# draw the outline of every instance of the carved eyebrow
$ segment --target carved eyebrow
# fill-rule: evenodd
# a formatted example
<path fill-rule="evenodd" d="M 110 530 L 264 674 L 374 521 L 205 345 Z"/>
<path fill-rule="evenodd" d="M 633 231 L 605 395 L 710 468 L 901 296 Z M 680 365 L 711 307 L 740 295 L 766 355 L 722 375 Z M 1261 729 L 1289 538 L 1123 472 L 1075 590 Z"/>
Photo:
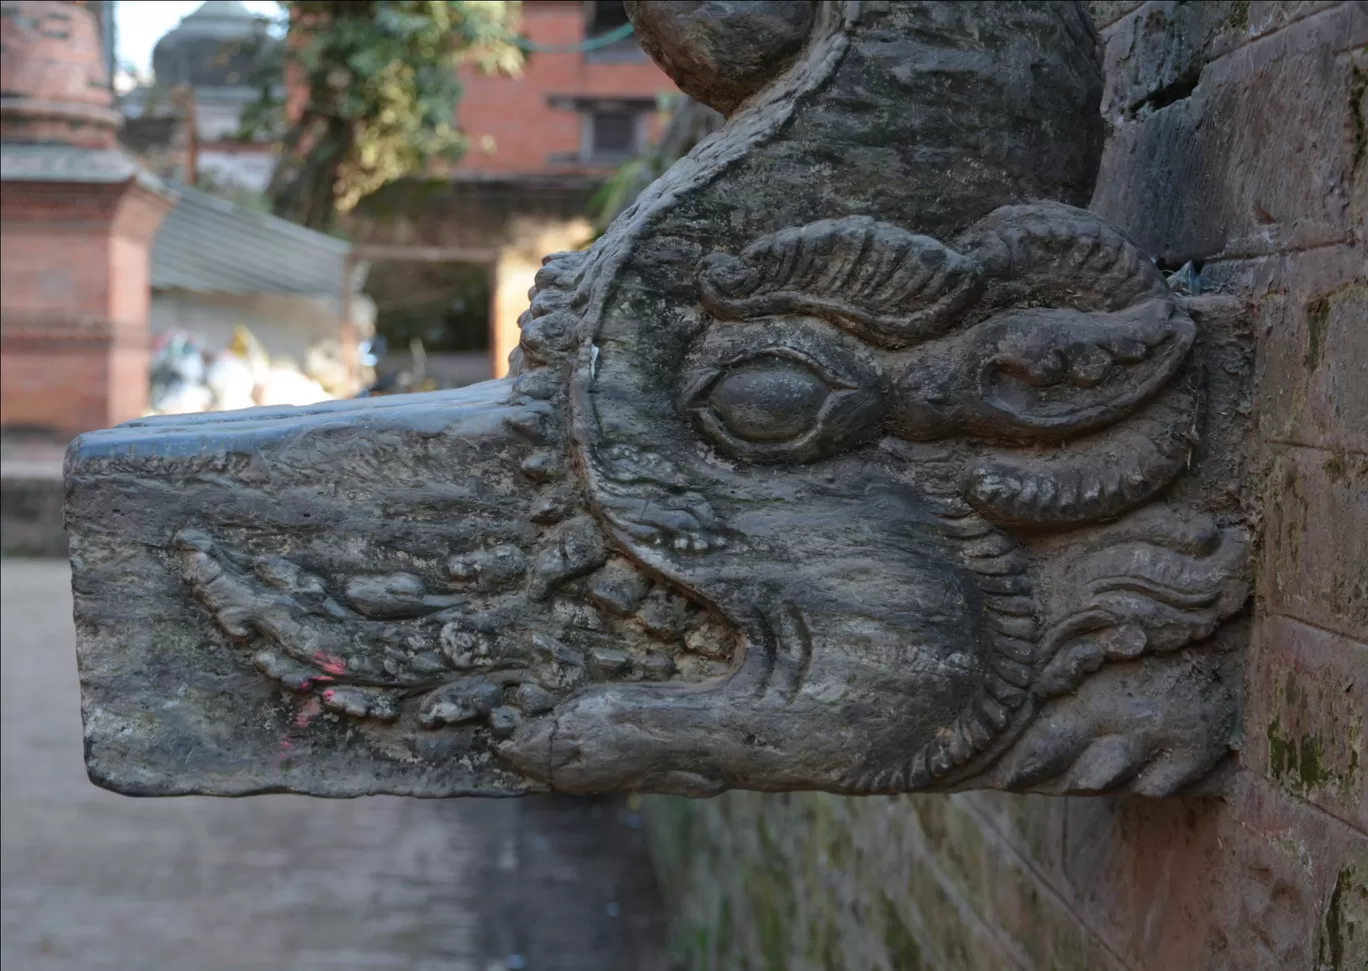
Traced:
<path fill-rule="evenodd" d="M 742 319 L 776 313 L 805 313 L 826 318 L 868 342 L 887 349 L 899 349 L 945 333 L 958 321 L 960 312 L 983 292 L 983 277 L 976 261 L 936 241 L 866 217 L 849 217 L 816 222 L 763 237 L 746 247 L 739 256 L 722 253 L 709 257 L 698 279 L 703 305 L 716 316 Z"/>

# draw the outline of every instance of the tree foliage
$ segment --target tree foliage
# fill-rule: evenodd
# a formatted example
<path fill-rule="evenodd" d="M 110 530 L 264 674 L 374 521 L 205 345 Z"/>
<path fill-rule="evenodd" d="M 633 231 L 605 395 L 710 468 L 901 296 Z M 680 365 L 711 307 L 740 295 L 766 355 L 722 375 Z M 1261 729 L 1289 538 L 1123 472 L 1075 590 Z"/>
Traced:
<path fill-rule="evenodd" d="M 516 73 L 522 56 L 512 41 L 517 4 L 506 0 L 293 0 L 281 4 L 290 16 L 285 58 L 294 68 L 286 77 L 308 96 L 283 133 L 281 153 L 267 191 L 274 214 L 325 232 L 332 228 L 336 216 L 388 182 L 422 170 L 434 159 L 457 160 L 466 149 L 466 139 L 456 126 L 456 112 L 462 89 L 457 70 L 462 63 L 473 63 L 482 70 Z M 282 105 L 264 100 L 250 122 L 258 128 L 280 114 Z"/>

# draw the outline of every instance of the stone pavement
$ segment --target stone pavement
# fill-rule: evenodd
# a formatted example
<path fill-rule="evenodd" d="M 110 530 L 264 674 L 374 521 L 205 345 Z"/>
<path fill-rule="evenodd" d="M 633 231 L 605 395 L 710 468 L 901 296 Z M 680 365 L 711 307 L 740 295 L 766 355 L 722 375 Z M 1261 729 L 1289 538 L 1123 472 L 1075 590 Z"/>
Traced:
<path fill-rule="evenodd" d="M 280 795 L 236 800 L 136 800 L 98 790 L 84 776 L 67 566 L 57 560 L 5 560 L 0 567 L 3 589 L 0 678 L 3 750 L 0 963 L 6 971 L 238 971 L 243 968 L 286 971 L 662 971 L 663 920 L 639 817 L 622 802 L 542 798 L 501 801 L 370 798 L 334 801 Z"/>

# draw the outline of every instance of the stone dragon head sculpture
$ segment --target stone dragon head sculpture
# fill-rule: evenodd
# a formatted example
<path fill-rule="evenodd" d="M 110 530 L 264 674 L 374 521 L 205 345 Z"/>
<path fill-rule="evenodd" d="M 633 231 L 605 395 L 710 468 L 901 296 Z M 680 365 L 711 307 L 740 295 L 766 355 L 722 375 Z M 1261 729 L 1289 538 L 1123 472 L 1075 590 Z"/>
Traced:
<path fill-rule="evenodd" d="M 1165 795 L 1199 787 L 1230 753 L 1240 684 L 1230 645 L 1214 634 L 1247 600 L 1248 535 L 1230 510 L 1179 486 L 1202 443 L 1207 385 L 1200 314 L 1118 228 L 1085 210 L 1102 149 L 1098 40 L 1080 3 L 628 2 L 641 44 L 685 91 L 727 115 L 726 124 L 651 186 L 589 251 L 549 256 L 536 282 L 510 379 L 423 403 L 422 430 L 371 434 L 340 410 L 251 448 L 308 495 L 313 525 L 293 514 L 188 512 L 177 522 L 171 560 L 226 638 L 247 645 L 258 669 L 307 700 L 419 753 L 486 760 L 517 785 L 576 792 L 818 789 L 850 794 L 974 788 Z"/>

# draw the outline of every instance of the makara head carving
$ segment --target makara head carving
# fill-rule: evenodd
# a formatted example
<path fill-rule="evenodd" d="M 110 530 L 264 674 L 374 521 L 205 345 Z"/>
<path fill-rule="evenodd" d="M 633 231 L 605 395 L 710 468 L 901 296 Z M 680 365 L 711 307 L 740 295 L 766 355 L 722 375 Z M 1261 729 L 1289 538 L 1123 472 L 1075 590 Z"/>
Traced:
<path fill-rule="evenodd" d="M 1089 16 L 1080 4 L 709 2 L 629 3 L 643 45 L 686 91 L 727 114 L 727 124 L 653 185 L 588 252 L 549 256 L 537 280 L 510 380 L 475 391 L 522 445 L 470 446 L 465 466 L 448 469 L 454 492 L 481 479 L 499 500 L 467 506 L 448 558 L 415 553 L 413 569 L 376 570 L 357 547 L 292 556 L 291 548 L 190 522 L 174 540 L 185 579 L 228 637 L 250 646 L 260 671 L 348 716 L 474 734 L 499 764 L 546 787 L 579 792 L 631 789 L 707 794 L 731 787 L 867 793 L 978 787 L 1168 795 L 1203 780 L 1228 754 L 1238 680 L 1212 634 L 1247 598 L 1247 537 L 1223 510 L 1174 492 L 1202 444 L 1206 382 L 1196 313 L 1120 230 L 1083 209 L 1101 153 L 1100 66 Z M 370 538 L 394 548 L 395 527 Z"/>

